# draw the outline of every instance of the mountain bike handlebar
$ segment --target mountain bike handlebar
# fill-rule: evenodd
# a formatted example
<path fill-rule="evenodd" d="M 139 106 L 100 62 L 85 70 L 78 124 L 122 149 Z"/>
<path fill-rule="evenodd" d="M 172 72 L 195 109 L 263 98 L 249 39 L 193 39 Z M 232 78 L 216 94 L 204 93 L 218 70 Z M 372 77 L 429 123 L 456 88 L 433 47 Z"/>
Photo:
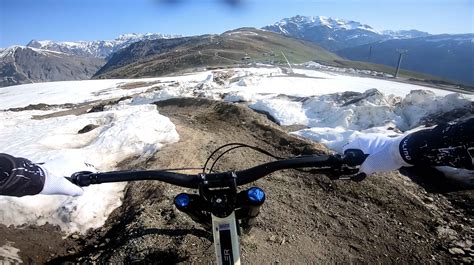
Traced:
<path fill-rule="evenodd" d="M 237 186 L 248 184 L 276 171 L 285 169 L 312 168 L 313 173 L 325 174 L 334 179 L 349 179 L 359 181 L 365 178 L 365 174 L 359 173 L 358 166 L 368 157 L 359 150 L 347 150 L 344 155 L 335 154 L 333 155 L 316 155 L 302 156 L 279 160 L 266 163 L 247 169 L 240 171 L 218 173 L 200 174 L 184 174 L 162 170 L 126 171 L 121 171 L 97 173 L 83 171 L 74 173 L 69 180 L 79 186 L 88 186 L 94 184 L 128 181 L 151 180 L 157 180 L 183 187 L 197 189 L 202 182 L 211 187 L 213 182 L 218 186 L 221 181 L 226 179 L 230 180 L 234 180 Z"/>
<path fill-rule="evenodd" d="M 93 184 L 127 181 L 148 180 L 157 180 L 188 188 L 199 189 L 199 194 L 181 193 L 175 196 L 173 202 L 177 209 L 186 214 L 193 220 L 199 223 L 212 232 L 217 264 L 240 264 L 240 243 L 239 239 L 240 231 L 248 232 L 255 223 L 255 218 L 259 215 L 261 206 L 265 200 L 265 192 L 260 188 L 255 186 L 238 192 L 237 186 L 248 184 L 276 171 L 286 169 L 311 168 L 311 172 L 325 174 L 334 179 L 349 179 L 359 181 L 365 178 L 365 173 L 359 173 L 359 167 L 367 157 L 361 150 L 348 150 L 342 155 L 337 154 L 331 155 L 317 155 L 301 156 L 284 159 L 273 157 L 279 160 L 258 165 L 254 167 L 239 171 L 231 171 L 220 173 L 183 174 L 164 170 L 138 171 L 123 171 L 96 173 L 83 171 L 74 173 L 69 180 L 79 186 L 86 186 Z M 225 146 L 234 146 L 228 150 L 235 149 L 234 144 Z"/>

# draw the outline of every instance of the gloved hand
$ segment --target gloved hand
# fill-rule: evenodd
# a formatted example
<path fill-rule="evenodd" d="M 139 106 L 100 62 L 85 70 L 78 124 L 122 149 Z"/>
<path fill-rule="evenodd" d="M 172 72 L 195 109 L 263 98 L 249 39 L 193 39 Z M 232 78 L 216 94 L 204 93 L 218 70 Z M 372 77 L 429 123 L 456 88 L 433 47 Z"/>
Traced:
<path fill-rule="evenodd" d="M 14 157 L 7 154 L 0 154 L 0 195 L 16 196 L 20 196 L 40 194 L 44 194 L 53 195 L 51 194 L 78 196 L 83 194 L 83 189 L 75 185 L 62 176 L 51 172 L 47 169 L 48 165 L 42 165 L 36 164 L 27 159 L 19 157 Z M 95 172 L 96 170 L 91 165 L 84 164 L 83 169 Z"/>
<path fill-rule="evenodd" d="M 343 147 L 343 151 L 345 152 L 350 149 L 360 150 L 365 154 L 369 155 L 360 167 L 360 171 L 365 173 L 368 175 L 377 172 L 384 172 L 398 169 L 404 166 L 412 166 L 404 161 L 400 154 L 399 147 L 400 143 L 404 136 L 391 137 L 381 134 L 366 134 L 357 137 L 351 142 Z"/>
<path fill-rule="evenodd" d="M 63 176 L 59 176 L 48 171 L 45 167 L 41 167 L 45 174 L 45 179 L 43 188 L 39 194 L 52 195 L 62 195 L 79 196 L 83 194 L 83 189 L 76 185 L 72 183 Z M 93 171 L 88 169 L 87 171 Z"/>

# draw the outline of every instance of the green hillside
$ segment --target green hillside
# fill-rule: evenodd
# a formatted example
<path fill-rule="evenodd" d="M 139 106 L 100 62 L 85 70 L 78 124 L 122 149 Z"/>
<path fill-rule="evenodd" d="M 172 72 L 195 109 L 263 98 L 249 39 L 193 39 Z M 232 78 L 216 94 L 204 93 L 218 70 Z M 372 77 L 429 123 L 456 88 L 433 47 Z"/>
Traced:
<path fill-rule="evenodd" d="M 242 65 L 250 63 L 265 63 L 278 64 L 285 63 L 282 51 L 291 63 L 300 63 L 314 60 L 328 62 L 334 62 L 342 59 L 338 56 L 312 43 L 266 31 L 249 28 L 243 28 L 223 33 L 219 35 L 207 35 L 174 39 L 167 39 L 139 42 L 114 54 L 103 68 L 96 73 L 95 78 L 109 78 L 158 76 L 204 67 L 213 67 Z"/>

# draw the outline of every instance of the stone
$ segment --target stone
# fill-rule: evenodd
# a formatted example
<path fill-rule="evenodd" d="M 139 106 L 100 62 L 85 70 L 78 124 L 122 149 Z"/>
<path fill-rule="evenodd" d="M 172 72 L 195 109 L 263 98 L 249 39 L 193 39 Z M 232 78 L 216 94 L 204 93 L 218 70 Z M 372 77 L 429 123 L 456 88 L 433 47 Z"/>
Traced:
<path fill-rule="evenodd" d="M 453 255 L 464 255 L 465 253 L 462 249 L 454 247 L 452 248 L 451 248 L 448 250 L 450 254 L 451 253 Z"/>

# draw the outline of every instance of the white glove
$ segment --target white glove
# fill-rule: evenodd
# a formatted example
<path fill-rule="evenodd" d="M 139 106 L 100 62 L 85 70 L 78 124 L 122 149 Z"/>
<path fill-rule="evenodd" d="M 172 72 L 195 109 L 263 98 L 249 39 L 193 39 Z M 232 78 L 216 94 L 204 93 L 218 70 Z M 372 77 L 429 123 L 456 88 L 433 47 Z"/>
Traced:
<path fill-rule="evenodd" d="M 63 165 L 60 160 L 55 160 L 55 164 L 50 164 L 46 163 L 40 166 L 45 174 L 45 180 L 44 185 L 42 191 L 38 194 L 62 195 L 79 196 L 83 194 L 83 189 L 67 180 L 64 176 L 70 176 L 72 172 L 84 171 L 97 172 L 97 170 L 94 166 L 87 163 L 81 162 L 74 163 L 69 165 L 66 171 L 59 165 Z"/>
<path fill-rule="evenodd" d="M 83 194 L 83 189 L 67 180 L 65 177 L 56 175 L 50 172 L 45 168 L 41 167 L 45 174 L 45 180 L 44 185 L 42 191 L 38 194 L 53 195 L 62 195 L 79 196 Z M 92 170 L 87 170 L 90 171 Z"/>
<path fill-rule="evenodd" d="M 83 190 L 69 181 L 63 176 L 69 176 L 72 169 L 76 171 L 85 171 L 98 172 L 92 165 L 81 162 L 65 164 L 58 160 L 53 163 L 37 164 L 25 158 L 12 156 L 4 153 L 0 153 L 0 195 L 15 196 L 19 197 L 27 195 L 44 194 L 52 194 L 78 196 L 83 194 Z"/>
<path fill-rule="evenodd" d="M 360 167 L 360 171 L 365 173 L 368 175 L 377 172 L 383 172 L 396 170 L 404 166 L 412 166 L 404 161 L 400 154 L 399 145 L 404 136 L 391 137 L 381 134 L 365 134 L 357 137 L 351 142 L 343 147 L 343 151 L 351 149 L 356 149 L 360 150 L 365 154 L 369 155 Z"/>

